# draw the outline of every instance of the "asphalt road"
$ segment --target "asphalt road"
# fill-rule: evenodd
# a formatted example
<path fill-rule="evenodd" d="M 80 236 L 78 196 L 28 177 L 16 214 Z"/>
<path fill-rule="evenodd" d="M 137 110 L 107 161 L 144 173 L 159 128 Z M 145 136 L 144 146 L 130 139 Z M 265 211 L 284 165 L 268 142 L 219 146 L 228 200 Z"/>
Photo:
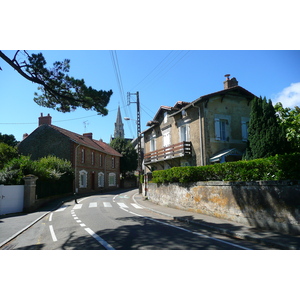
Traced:
<path fill-rule="evenodd" d="M 260 245 L 211 233 L 206 229 L 194 225 L 177 222 L 167 216 L 159 214 L 139 205 L 135 200 L 135 190 L 119 194 L 111 193 L 91 196 L 79 199 L 77 204 L 73 201 L 65 202 L 61 207 L 47 215 L 9 243 L 5 245 L 4 249 L 25 250 L 25 249 L 56 250 L 175 250 L 239 250 L 270 249 Z"/>

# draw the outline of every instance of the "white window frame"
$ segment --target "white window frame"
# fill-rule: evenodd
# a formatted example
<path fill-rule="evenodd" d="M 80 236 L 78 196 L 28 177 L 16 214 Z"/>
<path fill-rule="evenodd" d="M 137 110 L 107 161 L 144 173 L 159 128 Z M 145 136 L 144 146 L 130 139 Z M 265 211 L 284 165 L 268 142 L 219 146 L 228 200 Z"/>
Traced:
<path fill-rule="evenodd" d="M 103 172 L 99 172 L 98 175 L 98 187 L 104 187 L 105 185 L 105 176 Z"/>
<path fill-rule="evenodd" d="M 248 142 L 248 132 L 249 122 L 249 118 L 245 117 L 242 117 L 241 119 L 241 123 L 242 137 L 242 141 L 246 142 L 247 140 Z"/>
<path fill-rule="evenodd" d="M 156 134 L 151 134 L 150 139 L 150 152 L 155 151 L 156 149 Z"/>
<path fill-rule="evenodd" d="M 87 178 L 88 172 L 84 170 L 81 170 L 79 173 L 79 187 L 82 188 L 87 188 Z"/>
<path fill-rule="evenodd" d="M 81 163 L 85 163 L 85 149 L 83 149 L 85 148 L 81 149 Z"/>
<path fill-rule="evenodd" d="M 109 178 L 108 183 L 109 181 L 109 186 L 116 186 L 116 173 L 109 173 Z"/>
<path fill-rule="evenodd" d="M 231 116 L 229 115 L 216 115 L 215 118 L 215 140 L 223 142 L 228 141 L 228 140 L 230 136 L 230 128 Z"/>
<path fill-rule="evenodd" d="M 112 161 L 112 166 L 111 166 L 113 170 L 115 167 L 115 157 L 112 157 L 111 163 Z"/>
<path fill-rule="evenodd" d="M 184 124 L 179 127 L 179 134 L 180 142 L 189 142 L 190 140 L 190 125 L 188 124 Z"/>
<path fill-rule="evenodd" d="M 95 155 L 93 151 L 92 150 L 91 157 L 91 162 L 93 166 L 95 163 Z"/>

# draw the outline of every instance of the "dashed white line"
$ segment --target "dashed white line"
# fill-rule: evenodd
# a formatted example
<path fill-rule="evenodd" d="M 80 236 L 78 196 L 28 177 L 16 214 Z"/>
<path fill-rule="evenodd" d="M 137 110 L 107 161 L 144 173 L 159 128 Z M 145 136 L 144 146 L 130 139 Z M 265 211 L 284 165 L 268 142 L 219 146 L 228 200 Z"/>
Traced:
<path fill-rule="evenodd" d="M 51 222 L 52 221 L 53 213 L 51 213 L 49 217 L 49 222 Z"/>
<path fill-rule="evenodd" d="M 55 243 L 57 240 L 54 230 L 52 225 L 49 226 L 49 227 L 52 238 Z"/>
<path fill-rule="evenodd" d="M 109 202 L 103 202 L 104 207 L 112 207 L 112 204 Z"/>
<path fill-rule="evenodd" d="M 73 209 L 81 209 L 81 208 L 83 204 L 76 204 Z"/>

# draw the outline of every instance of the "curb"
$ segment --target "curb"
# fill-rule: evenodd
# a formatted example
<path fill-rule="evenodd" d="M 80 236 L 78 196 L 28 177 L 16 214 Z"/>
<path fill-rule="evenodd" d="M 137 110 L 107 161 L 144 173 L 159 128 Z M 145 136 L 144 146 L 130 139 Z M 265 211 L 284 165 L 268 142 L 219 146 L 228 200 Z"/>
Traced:
<path fill-rule="evenodd" d="M 22 229 L 12 236 L 6 240 L 4 242 L 0 243 L 0 248 L 1 248 L 8 243 L 14 239 L 28 229 L 47 215 L 53 211 L 59 208 L 65 201 L 63 201 L 60 203 L 54 208 L 53 209 L 46 212 L 41 216 L 39 217 L 31 223 Z"/>

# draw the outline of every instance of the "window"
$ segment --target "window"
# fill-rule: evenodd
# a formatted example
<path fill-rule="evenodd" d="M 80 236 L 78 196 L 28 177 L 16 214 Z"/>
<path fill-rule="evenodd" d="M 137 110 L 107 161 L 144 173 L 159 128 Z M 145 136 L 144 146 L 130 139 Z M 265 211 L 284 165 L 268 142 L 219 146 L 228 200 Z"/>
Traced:
<path fill-rule="evenodd" d="M 91 155 L 91 162 L 93 166 L 94 164 L 94 152 L 92 152 Z"/>
<path fill-rule="evenodd" d="M 167 123 L 168 116 L 167 112 L 164 112 L 164 123 Z"/>
<path fill-rule="evenodd" d="M 153 134 L 150 136 L 150 152 L 152 152 L 152 151 L 156 150 L 156 136 L 157 135 Z"/>
<path fill-rule="evenodd" d="M 82 149 L 81 152 L 81 163 L 84 163 L 85 161 L 85 149 Z"/>
<path fill-rule="evenodd" d="M 179 132 L 180 142 L 190 141 L 190 128 L 189 124 L 185 124 L 187 125 L 183 125 L 179 127 Z"/>
<path fill-rule="evenodd" d="M 104 173 L 103 172 L 99 172 L 98 175 L 98 187 L 104 187 Z"/>
<path fill-rule="evenodd" d="M 109 173 L 109 186 L 116 186 L 116 174 L 114 173 Z"/>
<path fill-rule="evenodd" d="M 99 157 L 99 166 L 102 167 L 102 154 L 100 154 Z"/>
<path fill-rule="evenodd" d="M 79 187 L 82 188 L 87 188 L 87 174 L 88 174 L 85 170 L 81 170 L 79 173 Z"/>
<path fill-rule="evenodd" d="M 241 121 L 242 137 L 242 141 L 247 141 L 248 139 L 248 132 L 249 122 L 249 118 L 243 117 L 242 117 Z"/>
<path fill-rule="evenodd" d="M 229 139 L 228 134 L 228 128 L 229 120 L 227 119 L 216 118 L 215 121 L 215 139 L 219 141 L 226 141 Z"/>
<path fill-rule="evenodd" d="M 115 157 L 112 157 L 112 168 L 115 168 Z"/>
<path fill-rule="evenodd" d="M 163 131 L 162 130 L 163 140 L 163 147 L 166 147 L 171 145 L 171 132 L 170 128 L 168 129 L 167 129 Z"/>

